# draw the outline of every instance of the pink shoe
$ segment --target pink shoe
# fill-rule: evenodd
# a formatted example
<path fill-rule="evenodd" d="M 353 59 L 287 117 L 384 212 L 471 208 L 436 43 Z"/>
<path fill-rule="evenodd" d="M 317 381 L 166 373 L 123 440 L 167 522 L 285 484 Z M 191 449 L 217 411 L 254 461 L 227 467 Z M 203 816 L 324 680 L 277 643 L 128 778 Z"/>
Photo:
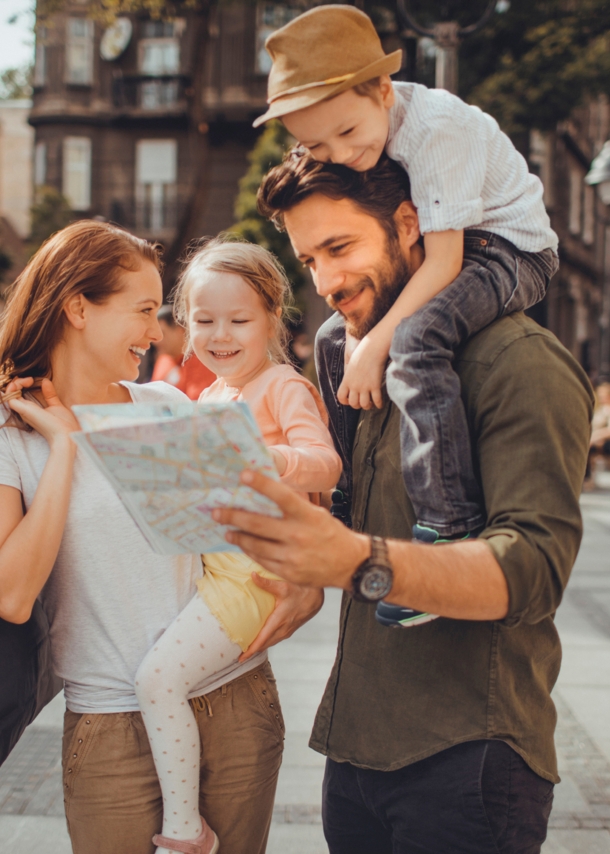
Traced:
<path fill-rule="evenodd" d="M 154 835 L 152 841 L 156 846 L 161 847 L 184 854 L 216 854 L 219 850 L 219 842 L 218 838 L 214 832 L 208 825 L 206 821 L 201 816 L 202 826 L 202 830 L 200 835 L 192 841 L 172 839 L 158 834 Z"/>

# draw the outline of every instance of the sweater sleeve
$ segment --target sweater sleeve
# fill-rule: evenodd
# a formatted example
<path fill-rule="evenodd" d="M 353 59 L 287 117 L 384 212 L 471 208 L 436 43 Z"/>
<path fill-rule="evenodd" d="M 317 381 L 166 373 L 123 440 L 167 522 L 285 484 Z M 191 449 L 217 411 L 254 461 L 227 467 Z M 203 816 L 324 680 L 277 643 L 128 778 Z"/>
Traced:
<path fill-rule="evenodd" d="M 296 377 L 283 382 L 280 392 L 276 399 L 275 418 L 288 444 L 279 444 L 272 446 L 283 455 L 288 466 L 281 478 L 282 482 L 302 492 L 320 492 L 334 488 L 339 480 L 342 468 L 340 458 L 334 449 L 332 439 L 325 423 L 327 419 L 323 404 L 315 388 L 302 378 Z"/>

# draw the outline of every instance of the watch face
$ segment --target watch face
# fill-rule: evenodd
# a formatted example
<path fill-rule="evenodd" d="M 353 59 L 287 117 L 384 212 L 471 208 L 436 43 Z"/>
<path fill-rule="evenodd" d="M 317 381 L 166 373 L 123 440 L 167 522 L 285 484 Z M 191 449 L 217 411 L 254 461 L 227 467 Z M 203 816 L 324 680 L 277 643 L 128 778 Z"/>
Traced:
<path fill-rule="evenodd" d="M 360 590 L 363 596 L 372 601 L 380 600 L 390 592 L 392 585 L 392 574 L 388 567 L 382 566 L 373 566 L 368 568 L 361 579 Z"/>

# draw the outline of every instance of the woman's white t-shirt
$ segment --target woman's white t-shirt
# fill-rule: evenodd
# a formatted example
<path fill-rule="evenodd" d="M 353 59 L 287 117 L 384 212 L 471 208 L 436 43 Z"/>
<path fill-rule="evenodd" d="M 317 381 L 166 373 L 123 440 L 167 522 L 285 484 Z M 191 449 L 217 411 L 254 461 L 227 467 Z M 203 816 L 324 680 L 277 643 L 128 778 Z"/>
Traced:
<path fill-rule="evenodd" d="M 54 568 L 41 594 L 41 600 L 50 622 L 52 655 L 55 672 L 65 681 L 67 708 L 78 713 L 108 713 L 137 711 L 139 707 L 134 691 L 135 673 L 147 651 L 196 593 L 195 580 L 203 574 L 199 555 L 159 556 L 152 551 L 109 483 L 79 449 L 76 457 L 68 517 Z M 49 453 L 48 443 L 40 434 L 8 427 L 0 429 L 0 483 L 21 490 L 27 511 L 32 502 Z M 151 403 L 189 400 L 180 391 L 163 382 L 145 384 L 125 383 L 135 403 Z M 212 684 L 204 686 L 206 693 L 261 664 L 267 656 L 263 652 L 242 665 L 233 666 Z M 202 688 L 193 690 L 191 697 L 203 693 Z"/>

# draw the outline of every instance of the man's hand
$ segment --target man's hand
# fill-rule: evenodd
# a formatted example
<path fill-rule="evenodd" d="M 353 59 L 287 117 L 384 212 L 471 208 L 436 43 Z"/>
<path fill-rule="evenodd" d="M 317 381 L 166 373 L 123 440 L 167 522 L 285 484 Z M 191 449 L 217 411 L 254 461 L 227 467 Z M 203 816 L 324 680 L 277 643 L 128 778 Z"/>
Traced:
<path fill-rule="evenodd" d="M 253 560 L 292 583 L 319 588 L 329 586 L 350 589 L 351 577 L 360 563 L 370 555 L 370 542 L 368 537 L 353 532 L 331 516 L 324 508 L 314 505 L 285 486 L 258 473 L 245 471 L 241 477 L 241 481 L 268 497 L 278 505 L 284 516 L 280 519 L 235 509 L 216 509 L 213 514 L 215 520 L 239 529 L 226 533 L 227 540 L 239 546 Z"/>
<path fill-rule="evenodd" d="M 274 595 L 276 599 L 275 609 L 270 615 L 257 636 L 245 652 L 240 656 L 239 661 L 245 661 L 257 653 L 274 645 L 288 638 L 300 627 L 318 613 L 324 601 L 324 595 L 323 590 L 295 585 L 288 582 L 270 579 L 253 572 L 252 579 L 258 586 Z"/>

